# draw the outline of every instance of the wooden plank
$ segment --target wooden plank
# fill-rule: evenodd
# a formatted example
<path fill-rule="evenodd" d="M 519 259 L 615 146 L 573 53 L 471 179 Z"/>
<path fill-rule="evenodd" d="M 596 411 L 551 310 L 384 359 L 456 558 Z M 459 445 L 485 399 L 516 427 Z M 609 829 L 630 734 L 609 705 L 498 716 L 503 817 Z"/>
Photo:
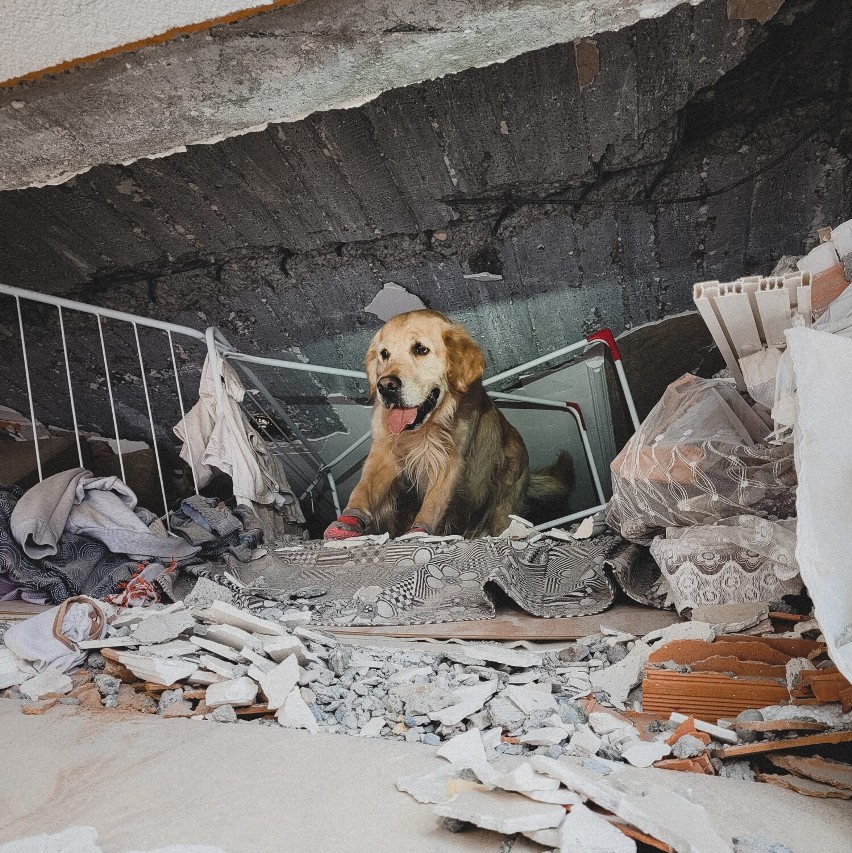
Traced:
<path fill-rule="evenodd" d="M 714 756 L 723 759 L 796 749 L 803 747 L 829 744 L 852 743 L 852 731 L 839 731 L 751 744 L 724 747 L 714 750 Z"/>
<path fill-rule="evenodd" d="M 333 634 L 343 636 L 378 636 L 416 639 L 513 640 L 552 641 L 572 640 L 599 633 L 602 625 L 639 636 L 682 621 L 675 612 L 622 603 L 613 607 L 601 614 L 566 618 L 548 618 L 538 617 L 516 610 L 500 610 L 493 619 L 421 625 L 348 627 L 318 626 Z"/>

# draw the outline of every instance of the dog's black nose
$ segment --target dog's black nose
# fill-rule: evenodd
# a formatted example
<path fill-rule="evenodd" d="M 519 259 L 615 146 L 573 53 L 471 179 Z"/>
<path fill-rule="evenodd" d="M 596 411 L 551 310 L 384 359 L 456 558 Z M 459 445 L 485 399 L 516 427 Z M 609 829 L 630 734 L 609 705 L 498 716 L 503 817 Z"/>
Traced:
<path fill-rule="evenodd" d="M 388 375 L 379 379 L 377 383 L 378 390 L 382 397 L 388 400 L 392 400 L 396 398 L 401 388 L 402 384 L 401 380 L 396 375 Z"/>

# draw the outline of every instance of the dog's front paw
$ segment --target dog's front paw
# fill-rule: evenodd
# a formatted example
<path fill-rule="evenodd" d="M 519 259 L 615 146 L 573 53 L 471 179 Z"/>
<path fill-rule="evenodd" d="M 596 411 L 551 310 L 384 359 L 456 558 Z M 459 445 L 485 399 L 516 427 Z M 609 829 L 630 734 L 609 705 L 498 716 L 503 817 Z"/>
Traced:
<path fill-rule="evenodd" d="M 433 531 L 430 525 L 422 522 L 414 522 L 408 530 L 406 535 L 410 535 L 417 534 L 430 536 L 433 535 Z"/>
<path fill-rule="evenodd" d="M 323 537 L 326 540 L 341 540 L 364 535 L 369 522 L 369 517 L 357 511 L 352 511 L 347 509 L 339 516 L 337 520 L 328 526 L 324 532 Z"/>

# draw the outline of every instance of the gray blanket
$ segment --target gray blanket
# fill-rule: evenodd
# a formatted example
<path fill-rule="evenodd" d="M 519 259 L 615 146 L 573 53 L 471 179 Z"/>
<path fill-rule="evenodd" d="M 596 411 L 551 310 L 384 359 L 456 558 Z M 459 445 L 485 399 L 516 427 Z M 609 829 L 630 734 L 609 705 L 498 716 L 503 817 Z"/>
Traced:
<path fill-rule="evenodd" d="M 10 528 L 13 536 L 28 557 L 36 560 L 56 555 L 59 541 L 64 533 L 85 536 L 103 543 L 113 554 L 126 554 L 134 558 L 184 559 L 197 553 L 198 548 L 175 536 L 169 536 L 147 526 L 156 518 L 146 510 L 136 508 L 136 495 L 118 477 L 96 477 L 85 468 L 75 468 L 52 476 L 33 487 L 19 500 L 12 513 Z"/>

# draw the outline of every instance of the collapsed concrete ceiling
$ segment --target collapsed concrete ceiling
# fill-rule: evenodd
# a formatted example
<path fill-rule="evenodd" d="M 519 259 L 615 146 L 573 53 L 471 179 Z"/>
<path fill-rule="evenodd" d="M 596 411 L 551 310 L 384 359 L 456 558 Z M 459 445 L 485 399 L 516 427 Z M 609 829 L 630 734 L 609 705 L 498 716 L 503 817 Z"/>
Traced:
<path fill-rule="evenodd" d="M 430 0 L 426 2 L 374 0 L 354 4 L 345 0 L 305 0 L 249 19 L 125 53 L 0 91 L 0 190 L 61 182 L 96 165 L 125 163 L 184 150 L 187 145 L 214 142 L 237 134 L 261 130 L 270 123 L 295 121 L 314 112 L 362 104 L 391 89 L 506 60 L 551 45 L 622 28 L 667 13 L 685 0 Z M 781 0 L 735 0 L 731 18 L 765 18 L 776 10 Z M 5 37 L 19 53 L 17 28 L 8 26 Z M 704 60 L 714 69 L 717 58 L 709 53 Z"/>

